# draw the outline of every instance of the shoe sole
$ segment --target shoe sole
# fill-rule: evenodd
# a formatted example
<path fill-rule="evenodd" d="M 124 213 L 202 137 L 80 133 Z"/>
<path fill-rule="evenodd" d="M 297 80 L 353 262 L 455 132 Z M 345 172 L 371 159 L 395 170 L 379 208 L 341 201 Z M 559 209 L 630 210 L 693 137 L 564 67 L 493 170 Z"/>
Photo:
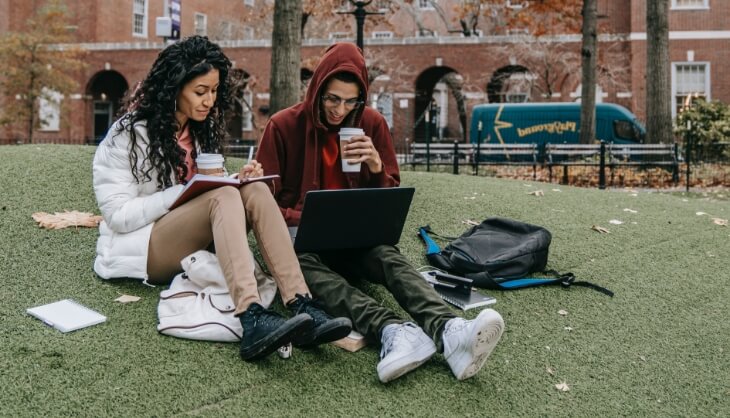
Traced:
<path fill-rule="evenodd" d="M 334 341 L 344 338 L 352 331 L 352 324 L 350 320 L 346 318 L 335 318 L 322 325 L 314 329 L 310 335 L 305 335 L 301 338 L 293 343 L 295 347 L 303 349 L 310 349 L 322 344 L 328 343 Z"/>
<path fill-rule="evenodd" d="M 434 342 L 428 339 L 428 342 L 421 345 L 414 351 L 391 361 L 385 364 L 381 361 L 377 366 L 378 377 L 382 383 L 386 383 L 396 379 L 424 364 L 428 360 L 436 353 L 436 348 Z"/>
<path fill-rule="evenodd" d="M 457 370 L 454 373 L 458 380 L 465 380 L 475 375 L 481 369 L 501 338 L 504 328 L 504 322 L 502 317 L 495 311 L 491 309 L 485 309 L 474 320 L 474 324 L 472 334 L 470 340 L 472 342 L 471 346 L 449 359 L 448 363 L 452 366 L 452 371 Z"/>
<path fill-rule="evenodd" d="M 280 327 L 262 339 L 254 343 L 252 347 L 240 350 L 240 354 L 243 360 L 248 361 L 252 361 L 260 359 L 272 353 L 282 346 L 289 344 L 295 339 L 311 331 L 313 324 L 312 318 L 306 314 L 299 314 L 289 319 Z"/>

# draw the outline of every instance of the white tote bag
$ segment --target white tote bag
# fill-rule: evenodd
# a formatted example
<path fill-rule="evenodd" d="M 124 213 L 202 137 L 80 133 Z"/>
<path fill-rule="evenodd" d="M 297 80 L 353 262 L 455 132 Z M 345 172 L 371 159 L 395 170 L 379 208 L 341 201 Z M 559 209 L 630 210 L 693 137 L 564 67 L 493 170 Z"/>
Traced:
<path fill-rule="evenodd" d="M 184 272 L 176 276 L 168 289 L 161 292 L 158 307 L 158 331 L 163 334 L 180 338 L 199 340 L 227 342 L 235 342 L 240 340 L 242 333 L 242 327 L 238 318 L 233 316 L 235 308 L 224 277 L 216 256 L 208 251 L 200 250 L 186 257 L 181 262 Z M 258 263 L 254 259 L 254 272 L 257 282 L 259 294 L 264 307 L 270 306 L 276 294 L 276 286 L 274 280 L 262 270 Z"/>

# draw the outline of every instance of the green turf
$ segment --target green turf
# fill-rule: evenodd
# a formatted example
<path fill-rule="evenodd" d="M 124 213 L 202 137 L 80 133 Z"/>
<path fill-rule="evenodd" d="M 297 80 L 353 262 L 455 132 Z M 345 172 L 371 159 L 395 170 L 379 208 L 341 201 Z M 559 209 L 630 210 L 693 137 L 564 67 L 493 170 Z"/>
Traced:
<path fill-rule="evenodd" d="M 617 293 L 614 299 L 584 288 L 538 288 L 507 293 L 493 292 L 506 323 L 505 335 L 486 366 L 476 377 L 460 383 L 453 378 L 443 357 L 438 354 L 421 368 L 389 384 L 380 384 L 377 378 L 378 349 L 370 346 L 354 354 L 329 346 L 308 352 L 297 350 L 289 361 L 273 356 L 254 364 L 239 360 L 237 345 L 187 341 L 159 335 L 155 330 L 158 289 L 134 281 L 108 282 L 98 279 L 92 270 L 97 230 L 90 229 L 40 230 L 30 217 L 36 211 L 80 210 L 97 212 L 91 186 L 91 160 L 95 147 L 28 145 L 0 147 L 0 297 L 0 403 L 2 416 L 82 415 L 87 416 L 159 416 L 174 415 L 275 416 L 673 416 L 727 416 L 730 406 L 730 327 L 728 323 L 730 228 L 716 225 L 701 211 L 723 219 L 730 219 L 730 202 L 720 199 L 641 191 L 583 189 L 539 183 L 416 172 L 403 172 L 403 184 L 418 188 L 401 242 L 403 251 L 417 267 L 425 264 L 422 245 L 416 237 L 416 226 L 428 223 L 436 230 L 457 235 L 467 227 L 462 222 L 498 215 L 543 225 L 553 233 L 549 267 L 575 273 L 579 278 L 604 285 Z M 25 308 L 70 297 L 108 316 L 106 323 L 64 335 L 25 314 Z M 140 302 L 123 305 L 113 301 L 122 293 L 142 296 Z M 396 304 L 381 288 L 371 288 L 389 307 Z M 566 381 L 571 391 L 559 392 L 554 385 Z M 608 235 L 590 229 L 593 224 L 609 228 Z M 625 221 L 623 225 L 609 225 L 611 218 Z M 544 197 L 527 194 L 542 189 Z"/>

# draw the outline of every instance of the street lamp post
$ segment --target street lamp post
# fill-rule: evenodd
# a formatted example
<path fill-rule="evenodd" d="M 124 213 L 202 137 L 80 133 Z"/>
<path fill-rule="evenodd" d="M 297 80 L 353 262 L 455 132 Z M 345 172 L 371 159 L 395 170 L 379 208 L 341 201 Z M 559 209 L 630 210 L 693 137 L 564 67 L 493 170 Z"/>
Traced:
<path fill-rule="evenodd" d="M 338 14 L 351 14 L 355 16 L 356 20 L 357 30 L 357 34 L 356 43 L 359 48 L 364 51 L 363 30 L 365 19 L 367 15 L 372 15 L 385 14 L 381 12 L 372 12 L 365 10 L 365 7 L 369 5 L 373 0 L 362 1 L 356 0 L 349 0 L 355 6 L 354 10 L 346 12 L 338 12 Z"/>

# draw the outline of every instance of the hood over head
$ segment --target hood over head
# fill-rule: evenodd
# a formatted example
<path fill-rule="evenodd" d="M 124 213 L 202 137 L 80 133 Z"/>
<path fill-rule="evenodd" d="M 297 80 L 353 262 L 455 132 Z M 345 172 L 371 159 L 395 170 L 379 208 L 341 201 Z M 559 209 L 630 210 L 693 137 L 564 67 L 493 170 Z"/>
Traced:
<path fill-rule="evenodd" d="M 360 86 L 360 100 L 366 101 L 368 88 L 368 76 L 364 57 L 362 51 L 353 43 L 336 43 L 328 48 L 315 69 L 305 96 L 305 111 L 311 115 L 316 127 L 322 129 L 326 128 L 320 117 L 320 97 L 326 84 L 334 74 L 342 72 L 352 73 L 358 79 Z M 352 111 L 351 115 L 343 122 L 343 126 L 357 126 L 361 119 L 364 105 Z"/>

